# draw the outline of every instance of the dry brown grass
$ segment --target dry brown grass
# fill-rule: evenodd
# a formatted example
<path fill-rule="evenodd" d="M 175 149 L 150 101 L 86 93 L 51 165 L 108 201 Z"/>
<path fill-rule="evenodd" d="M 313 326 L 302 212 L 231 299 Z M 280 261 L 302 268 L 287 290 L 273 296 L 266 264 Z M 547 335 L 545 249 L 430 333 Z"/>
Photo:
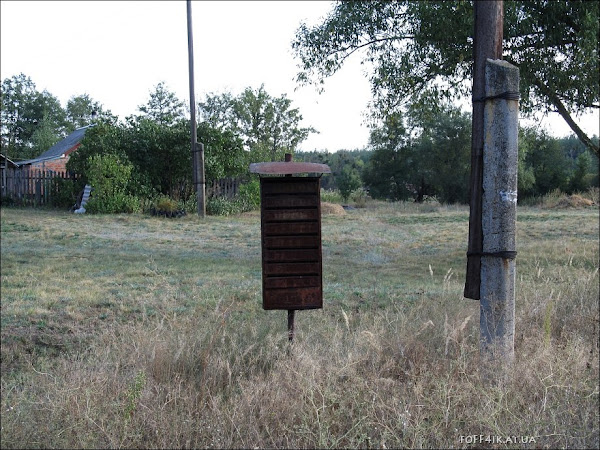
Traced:
<path fill-rule="evenodd" d="M 558 201 L 554 207 L 559 208 L 574 208 L 589 207 L 594 205 L 594 202 L 592 200 L 585 198 L 580 195 L 576 194 L 571 195 L 562 197 Z"/>
<path fill-rule="evenodd" d="M 295 345 L 288 349 L 284 311 L 261 311 L 260 298 L 259 218 L 255 213 L 228 219 L 164 221 L 133 216 L 79 217 L 12 210 L 2 211 L 2 448 L 451 448 L 597 448 L 599 444 L 598 283 L 598 212 L 520 210 L 516 355 L 497 384 L 483 380 L 478 348 L 478 302 L 462 299 L 464 254 L 460 241 L 466 230 L 464 210 L 406 211 L 399 205 L 377 205 L 370 209 L 350 211 L 343 217 L 324 217 L 325 309 L 297 312 Z M 518 440 L 507 445 L 492 444 L 491 436 L 514 437 Z M 71 257 L 81 269 L 70 275 L 65 256 Z M 471 445 L 464 437 L 481 436 L 490 440 Z M 79 235 L 66 240 L 60 236 L 66 228 Z"/>
<path fill-rule="evenodd" d="M 322 215 L 332 215 L 337 216 L 344 215 L 347 213 L 346 212 L 342 206 L 338 204 L 325 202 L 321 202 L 321 209 Z"/>

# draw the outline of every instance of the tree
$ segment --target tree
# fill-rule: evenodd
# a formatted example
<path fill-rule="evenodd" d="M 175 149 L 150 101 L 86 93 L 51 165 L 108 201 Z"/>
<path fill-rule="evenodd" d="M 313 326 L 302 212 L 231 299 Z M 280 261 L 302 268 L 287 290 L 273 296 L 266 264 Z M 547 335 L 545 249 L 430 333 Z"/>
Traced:
<path fill-rule="evenodd" d="M 361 186 L 361 182 L 360 175 L 357 169 L 349 165 L 346 165 L 339 176 L 337 182 L 339 189 L 341 195 L 344 201 L 346 202 L 352 193 Z"/>
<path fill-rule="evenodd" d="M 27 135 L 27 130 L 29 123 L 29 114 L 30 106 L 33 102 L 36 95 L 38 94 L 34 83 L 31 79 L 22 73 L 20 74 L 3 80 L 1 88 L 1 124 L 2 146 L 3 152 L 15 158 L 23 157 L 21 151 L 30 136 Z"/>
<path fill-rule="evenodd" d="M 380 127 L 375 127 L 370 131 L 369 146 L 373 149 L 373 153 L 363 172 L 363 180 L 371 195 L 375 198 L 385 198 L 393 200 L 406 200 L 413 194 L 408 185 L 408 176 L 411 164 L 410 155 L 411 149 L 409 145 L 403 115 L 399 113 L 393 113 L 384 118 Z"/>
<path fill-rule="evenodd" d="M 314 150 L 306 152 L 300 152 L 295 155 L 295 160 L 299 161 L 320 163 L 321 164 L 326 164 L 331 168 L 332 176 L 326 176 L 321 179 L 321 188 L 328 190 L 332 190 L 339 189 L 339 179 L 346 166 L 350 166 L 352 170 L 357 172 L 361 178 L 365 166 L 371 156 L 371 151 L 364 149 L 351 150 L 339 149 L 338 151 L 332 152 L 327 151 L 323 152 Z"/>
<path fill-rule="evenodd" d="M 66 107 L 66 117 L 70 131 L 92 124 L 92 113 L 96 112 L 98 119 L 107 119 L 112 120 L 117 118 L 109 111 L 104 111 L 102 106 L 99 102 L 95 101 L 87 94 L 81 94 L 83 95 L 73 96 L 68 100 Z"/>
<path fill-rule="evenodd" d="M 532 172 L 532 176 L 535 182 L 531 191 L 525 191 L 523 195 L 543 195 L 553 190 L 558 189 L 565 191 L 568 187 L 568 182 L 570 171 L 570 163 L 560 147 L 559 140 L 553 138 L 544 131 L 540 131 L 534 128 L 524 128 L 520 136 L 523 137 L 524 143 L 528 148 L 525 158 L 525 169 Z"/>
<path fill-rule="evenodd" d="M 65 113 L 56 97 L 45 90 L 41 92 L 37 91 L 35 84 L 30 78 L 22 73 L 16 76 L 3 80 L 1 90 L 2 105 L 1 112 L 2 148 L 4 153 L 14 158 L 31 158 L 48 148 L 41 148 L 40 144 L 58 140 L 65 135 Z M 48 136 L 53 133 L 55 138 Z"/>
<path fill-rule="evenodd" d="M 282 160 L 285 152 L 293 153 L 301 142 L 306 139 L 311 132 L 317 132 L 313 127 L 300 127 L 302 116 L 297 108 L 291 108 L 291 101 L 284 95 L 276 98 L 269 95 L 262 84 L 258 90 L 248 87 L 236 98 L 229 92 L 219 95 L 212 94 L 207 96 L 205 101 L 199 104 L 199 112 L 202 118 L 210 124 L 222 130 L 229 130 L 242 139 L 245 147 L 251 154 L 251 159 L 256 162 L 269 159 L 273 161 Z"/>
<path fill-rule="evenodd" d="M 321 82 L 341 68 L 347 58 L 359 51 L 372 68 L 370 80 L 374 97 L 373 114 L 383 118 L 405 103 L 434 105 L 441 100 L 469 95 L 472 69 L 473 11 L 472 1 L 436 1 L 418 2 L 405 0 L 396 2 L 378 1 L 363 2 L 351 1 L 338 2 L 323 22 L 313 27 L 301 23 L 291 47 L 300 61 L 299 83 Z M 598 156 L 598 146 L 577 125 L 572 116 L 600 107 L 597 76 L 582 76 L 582 74 L 598 74 L 598 53 L 597 46 L 599 11 L 598 2 L 556 0 L 552 1 L 505 1 L 504 58 L 520 68 L 521 112 L 554 111 L 559 113 L 582 142 Z"/>
<path fill-rule="evenodd" d="M 588 175 L 591 164 L 591 159 L 590 155 L 586 152 L 579 155 L 576 160 L 576 167 L 574 172 L 570 180 L 569 185 L 569 190 L 572 192 L 583 192 L 590 187 L 590 183 Z"/>
<path fill-rule="evenodd" d="M 157 122 L 162 125 L 171 125 L 184 117 L 184 103 L 178 99 L 176 95 L 168 90 L 164 82 L 160 82 L 150 94 L 150 98 L 147 104 L 138 106 L 138 110 L 144 114 L 148 118 Z"/>
<path fill-rule="evenodd" d="M 47 112 L 38 124 L 31 137 L 31 144 L 32 144 L 30 156 L 34 157 L 46 151 L 60 140 L 60 138 L 57 134 Z"/>
<path fill-rule="evenodd" d="M 415 201 L 422 202 L 426 196 L 436 196 L 440 201 L 449 203 L 466 202 L 467 197 L 470 155 L 470 116 L 448 106 L 443 106 L 441 110 L 434 114 L 420 114 L 416 117 L 406 118 L 406 122 L 420 121 L 422 127 L 411 137 L 406 131 L 403 116 L 397 113 L 386 117 L 382 126 L 371 131 L 370 145 L 373 149 L 373 154 L 363 173 L 363 179 L 373 197 L 386 198 L 394 200 L 405 200 L 412 197 Z"/>

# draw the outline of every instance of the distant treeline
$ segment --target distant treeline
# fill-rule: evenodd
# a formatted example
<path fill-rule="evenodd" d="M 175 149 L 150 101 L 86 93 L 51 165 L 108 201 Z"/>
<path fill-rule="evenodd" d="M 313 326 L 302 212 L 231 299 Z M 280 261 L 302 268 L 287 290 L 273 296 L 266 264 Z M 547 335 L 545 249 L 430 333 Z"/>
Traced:
<path fill-rule="evenodd" d="M 297 153 L 296 160 L 324 163 L 330 165 L 333 176 L 322 178 L 322 186 L 326 189 L 338 189 L 344 197 L 353 190 L 363 188 L 373 198 L 393 200 L 410 200 L 421 201 L 432 196 L 445 203 L 468 203 L 468 182 L 470 171 L 471 121 L 470 116 L 455 109 L 447 109 L 434 114 L 419 118 L 419 127 L 399 115 L 388 116 L 382 126 L 372 128 L 368 149 L 362 150 L 341 150 L 334 153 L 313 151 Z M 583 192 L 599 184 L 599 158 L 589 151 L 574 135 L 561 138 L 550 137 L 545 131 L 530 127 L 519 129 L 519 152 L 518 185 L 520 199 L 541 196 L 559 188 L 564 193 Z M 598 135 L 592 138 L 598 144 Z"/>

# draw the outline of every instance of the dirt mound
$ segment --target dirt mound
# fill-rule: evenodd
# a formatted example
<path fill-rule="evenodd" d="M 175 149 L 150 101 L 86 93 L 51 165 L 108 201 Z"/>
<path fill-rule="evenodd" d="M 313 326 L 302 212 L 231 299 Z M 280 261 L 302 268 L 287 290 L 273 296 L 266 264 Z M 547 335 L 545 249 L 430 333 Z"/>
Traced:
<path fill-rule="evenodd" d="M 594 205 L 594 202 L 579 195 L 573 193 L 573 195 L 561 197 L 556 203 L 555 208 L 576 208 L 589 207 Z"/>
<path fill-rule="evenodd" d="M 346 212 L 342 206 L 338 204 L 330 203 L 326 202 L 322 202 L 321 205 L 321 211 L 322 215 L 344 215 L 347 213 Z"/>

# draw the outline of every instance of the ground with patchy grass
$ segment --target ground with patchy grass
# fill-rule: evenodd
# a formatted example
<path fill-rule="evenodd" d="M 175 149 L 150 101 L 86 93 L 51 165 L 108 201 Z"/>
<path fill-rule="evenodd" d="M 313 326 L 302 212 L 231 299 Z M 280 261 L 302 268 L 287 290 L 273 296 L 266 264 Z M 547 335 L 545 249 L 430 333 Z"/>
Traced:
<path fill-rule="evenodd" d="M 261 310 L 260 218 L 257 212 L 231 217 L 169 219 L 138 215 L 74 215 L 56 211 L 3 208 L 1 212 L 1 366 L 2 448 L 63 447 L 221 447 L 378 447 L 440 447 L 539 448 L 599 446 L 598 297 L 598 207 L 559 209 L 519 208 L 518 219 L 516 359 L 499 385 L 481 382 L 478 348 L 479 303 L 462 297 L 468 228 L 468 207 L 372 203 L 367 208 L 327 214 L 323 217 L 324 309 L 297 312 L 295 345 L 288 349 L 285 311 Z"/>

